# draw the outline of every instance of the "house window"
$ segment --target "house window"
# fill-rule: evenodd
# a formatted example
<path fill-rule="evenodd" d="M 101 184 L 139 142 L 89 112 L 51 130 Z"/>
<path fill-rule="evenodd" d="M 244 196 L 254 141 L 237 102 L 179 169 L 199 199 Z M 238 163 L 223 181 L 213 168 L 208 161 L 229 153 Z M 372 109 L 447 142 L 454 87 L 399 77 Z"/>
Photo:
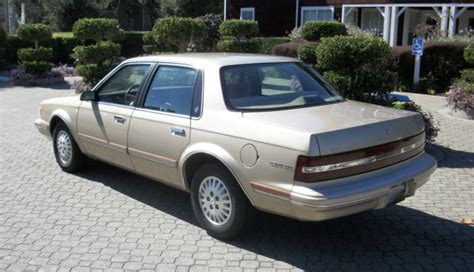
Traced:
<path fill-rule="evenodd" d="M 241 8 L 240 11 L 240 19 L 243 20 L 255 20 L 255 8 L 251 7 L 246 7 L 248 8 Z"/>
<path fill-rule="evenodd" d="M 330 6 L 321 6 L 317 7 L 311 6 L 313 7 L 302 7 L 301 25 L 309 21 L 316 20 L 333 20 L 334 16 L 334 7 Z"/>
<path fill-rule="evenodd" d="M 384 19 L 380 12 L 375 8 L 370 8 L 368 9 L 363 9 L 362 12 L 361 24 L 361 28 L 377 34 L 382 36 L 383 29 Z"/>

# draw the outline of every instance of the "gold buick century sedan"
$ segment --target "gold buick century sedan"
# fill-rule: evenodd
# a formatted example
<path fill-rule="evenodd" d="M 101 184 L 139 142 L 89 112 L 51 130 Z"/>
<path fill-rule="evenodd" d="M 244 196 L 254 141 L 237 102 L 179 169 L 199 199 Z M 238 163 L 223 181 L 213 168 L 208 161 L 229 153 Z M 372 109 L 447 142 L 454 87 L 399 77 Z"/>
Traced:
<path fill-rule="evenodd" d="M 52 99 L 41 102 L 38 117 L 34 123 L 41 133 L 52 139 L 55 156 L 60 167 L 67 172 L 79 171 L 88 158 L 102 161 L 169 185 L 190 193 L 193 210 L 200 225 L 217 238 L 233 238 L 249 226 L 256 209 L 304 221 L 321 221 L 373 209 L 380 209 L 414 195 L 415 191 L 426 182 L 436 167 L 436 159 L 424 152 L 425 142 L 424 123 L 420 114 L 369 104 L 346 100 L 311 67 L 295 59 L 262 55 L 232 54 L 177 54 L 134 58 L 121 63 L 92 89 L 77 96 Z"/>

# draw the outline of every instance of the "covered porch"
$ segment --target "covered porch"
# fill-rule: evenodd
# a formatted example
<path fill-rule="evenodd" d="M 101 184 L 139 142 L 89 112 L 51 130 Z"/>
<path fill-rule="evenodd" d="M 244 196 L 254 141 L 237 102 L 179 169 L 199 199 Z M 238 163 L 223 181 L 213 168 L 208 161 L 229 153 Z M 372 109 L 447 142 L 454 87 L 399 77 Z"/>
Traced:
<path fill-rule="evenodd" d="M 423 26 L 436 31 L 443 36 L 453 36 L 468 31 L 474 31 L 474 3 L 447 4 L 437 3 L 414 4 L 408 3 L 406 4 L 354 4 L 342 5 L 342 10 L 341 21 L 345 24 L 351 24 L 368 31 L 373 32 L 380 36 L 392 46 L 403 45 L 410 45 L 412 40 L 416 35 L 417 27 Z"/>

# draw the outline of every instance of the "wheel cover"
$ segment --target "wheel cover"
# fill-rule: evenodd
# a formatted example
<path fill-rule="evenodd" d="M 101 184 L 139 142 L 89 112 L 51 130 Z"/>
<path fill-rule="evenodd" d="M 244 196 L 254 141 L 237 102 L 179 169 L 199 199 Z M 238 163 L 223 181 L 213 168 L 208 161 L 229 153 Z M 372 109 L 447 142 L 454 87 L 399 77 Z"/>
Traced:
<path fill-rule="evenodd" d="M 63 166 L 67 166 L 71 163 L 72 159 L 72 143 L 68 133 L 67 132 L 62 130 L 58 134 L 56 140 L 56 146 L 59 158 L 60 161 Z"/>
<path fill-rule="evenodd" d="M 198 196 L 199 196 L 199 204 L 202 211 L 204 215 L 208 221 L 215 225 L 222 225 L 228 222 L 230 218 L 232 211 L 232 205 L 230 193 L 228 189 L 224 183 L 218 178 L 213 176 L 205 178 L 200 184 Z"/>

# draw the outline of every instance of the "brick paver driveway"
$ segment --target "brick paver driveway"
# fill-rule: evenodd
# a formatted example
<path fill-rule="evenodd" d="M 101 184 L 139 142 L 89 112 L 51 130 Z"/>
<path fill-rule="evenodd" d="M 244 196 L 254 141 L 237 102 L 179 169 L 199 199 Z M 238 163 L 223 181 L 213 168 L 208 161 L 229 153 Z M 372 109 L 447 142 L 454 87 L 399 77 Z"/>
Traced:
<path fill-rule="evenodd" d="M 444 158 L 430 181 L 412 198 L 400 204 L 381 211 L 373 211 L 331 221 L 318 223 L 304 223 L 269 215 L 259 216 L 254 232 L 234 242 L 222 242 L 208 236 L 195 222 L 187 194 L 135 175 L 100 163 L 94 163 L 84 172 L 74 175 L 61 172 L 54 160 L 51 143 L 38 133 L 32 123 L 35 117 L 38 102 L 46 98 L 73 94 L 70 90 L 31 88 L 0 88 L 0 270 L 100 270 L 105 269 L 181 271 L 194 270 L 212 271 L 229 270 L 259 270 L 266 271 L 281 270 L 405 270 L 474 271 L 474 228 L 458 223 L 462 217 L 474 218 L 474 122 L 450 119 L 434 114 L 440 123 L 439 149 L 444 153 Z M 426 108 L 434 111 L 444 105 L 444 99 L 413 96 Z"/>

